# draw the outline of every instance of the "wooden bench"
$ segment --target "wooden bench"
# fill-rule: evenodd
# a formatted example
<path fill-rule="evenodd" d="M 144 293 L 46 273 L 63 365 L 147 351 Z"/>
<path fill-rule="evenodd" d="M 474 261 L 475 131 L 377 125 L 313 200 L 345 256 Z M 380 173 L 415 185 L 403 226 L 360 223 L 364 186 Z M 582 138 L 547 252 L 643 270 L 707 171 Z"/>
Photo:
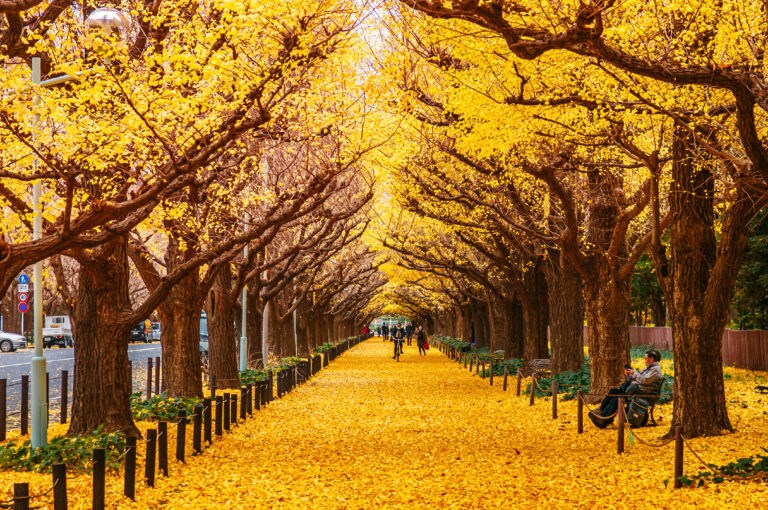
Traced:
<path fill-rule="evenodd" d="M 534 359 L 529 361 L 524 362 L 520 370 L 523 377 L 528 377 L 530 376 L 539 379 L 551 377 L 552 373 L 551 363 L 551 359 Z"/>

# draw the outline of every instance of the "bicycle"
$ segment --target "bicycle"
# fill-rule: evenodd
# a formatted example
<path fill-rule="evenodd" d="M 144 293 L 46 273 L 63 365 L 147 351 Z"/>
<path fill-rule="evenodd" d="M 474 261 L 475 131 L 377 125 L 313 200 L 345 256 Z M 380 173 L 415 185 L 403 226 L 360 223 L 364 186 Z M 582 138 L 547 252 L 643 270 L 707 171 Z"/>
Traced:
<path fill-rule="evenodd" d="M 396 339 L 394 340 L 395 344 L 395 355 L 393 356 L 399 363 L 399 358 L 403 351 L 403 339 Z"/>

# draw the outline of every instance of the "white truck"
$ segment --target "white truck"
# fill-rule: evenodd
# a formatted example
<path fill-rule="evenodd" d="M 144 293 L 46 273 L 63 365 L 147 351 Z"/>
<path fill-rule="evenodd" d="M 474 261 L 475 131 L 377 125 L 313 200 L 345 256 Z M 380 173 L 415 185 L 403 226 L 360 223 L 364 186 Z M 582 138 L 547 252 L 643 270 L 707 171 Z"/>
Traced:
<path fill-rule="evenodd" d="M 44 347 L 52 347 L 55 345 L 61 348 L 73 346 L 74 341 L 71 323 L 69 316 L 46 316 L 43 329 L 43 343 Z"/>

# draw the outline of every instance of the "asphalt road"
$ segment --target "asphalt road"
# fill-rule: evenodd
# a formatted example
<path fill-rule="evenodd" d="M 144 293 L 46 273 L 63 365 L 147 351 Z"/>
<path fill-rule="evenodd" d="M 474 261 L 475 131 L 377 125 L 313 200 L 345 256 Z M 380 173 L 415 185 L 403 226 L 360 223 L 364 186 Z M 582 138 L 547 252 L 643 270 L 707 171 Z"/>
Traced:
<path fill-rule="evenodd" d="M 8 430 L 17 427 L 20 419 L 21 383 L 21 375 L 29 375 L 31 370 L 31 359 L 34 353 L 34 349 L 30 347 L 10 353 L 0 353 L 0 379 L 7 379 L 6 405 L 8 420 Z M 60 414 L 61 370 L 68 370 L 69 374 L 68 387 L 68 399 L 70 407 L 72 402 L 72 376 L 74 372 L 74 348 L 54 348 L 44 349 L 49 377 L 50 399 L 49 403 L 50 415 L 49 422 L 58 421 Z M 134 391 L 142 391 L 145 387 L 146 381 L 147 359 L 161 356 L 161 346 L 160 341 L 148 344 L 139 343 L 129 344 L 128 352 L 133 368 L 133 383 Z"/>

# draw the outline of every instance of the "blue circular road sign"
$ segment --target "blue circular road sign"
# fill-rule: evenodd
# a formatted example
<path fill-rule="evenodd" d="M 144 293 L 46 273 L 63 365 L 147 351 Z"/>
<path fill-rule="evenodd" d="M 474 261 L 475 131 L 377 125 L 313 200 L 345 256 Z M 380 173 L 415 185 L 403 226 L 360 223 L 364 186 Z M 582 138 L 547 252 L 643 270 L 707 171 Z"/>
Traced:
<path fill-rule="evenodd" d="M 21 273 L 18 278 L 18 283 L 23 284 L 28 284 L 29 282 L 29 278 L 27 274 Z"/>
<path fill-rule="evenodd" d="M 18 309 L 21 313 L 25 313 L 28 311 L 29 307 L 28 303 L 26 302 L 20 302 L 18 305 Z"/>

